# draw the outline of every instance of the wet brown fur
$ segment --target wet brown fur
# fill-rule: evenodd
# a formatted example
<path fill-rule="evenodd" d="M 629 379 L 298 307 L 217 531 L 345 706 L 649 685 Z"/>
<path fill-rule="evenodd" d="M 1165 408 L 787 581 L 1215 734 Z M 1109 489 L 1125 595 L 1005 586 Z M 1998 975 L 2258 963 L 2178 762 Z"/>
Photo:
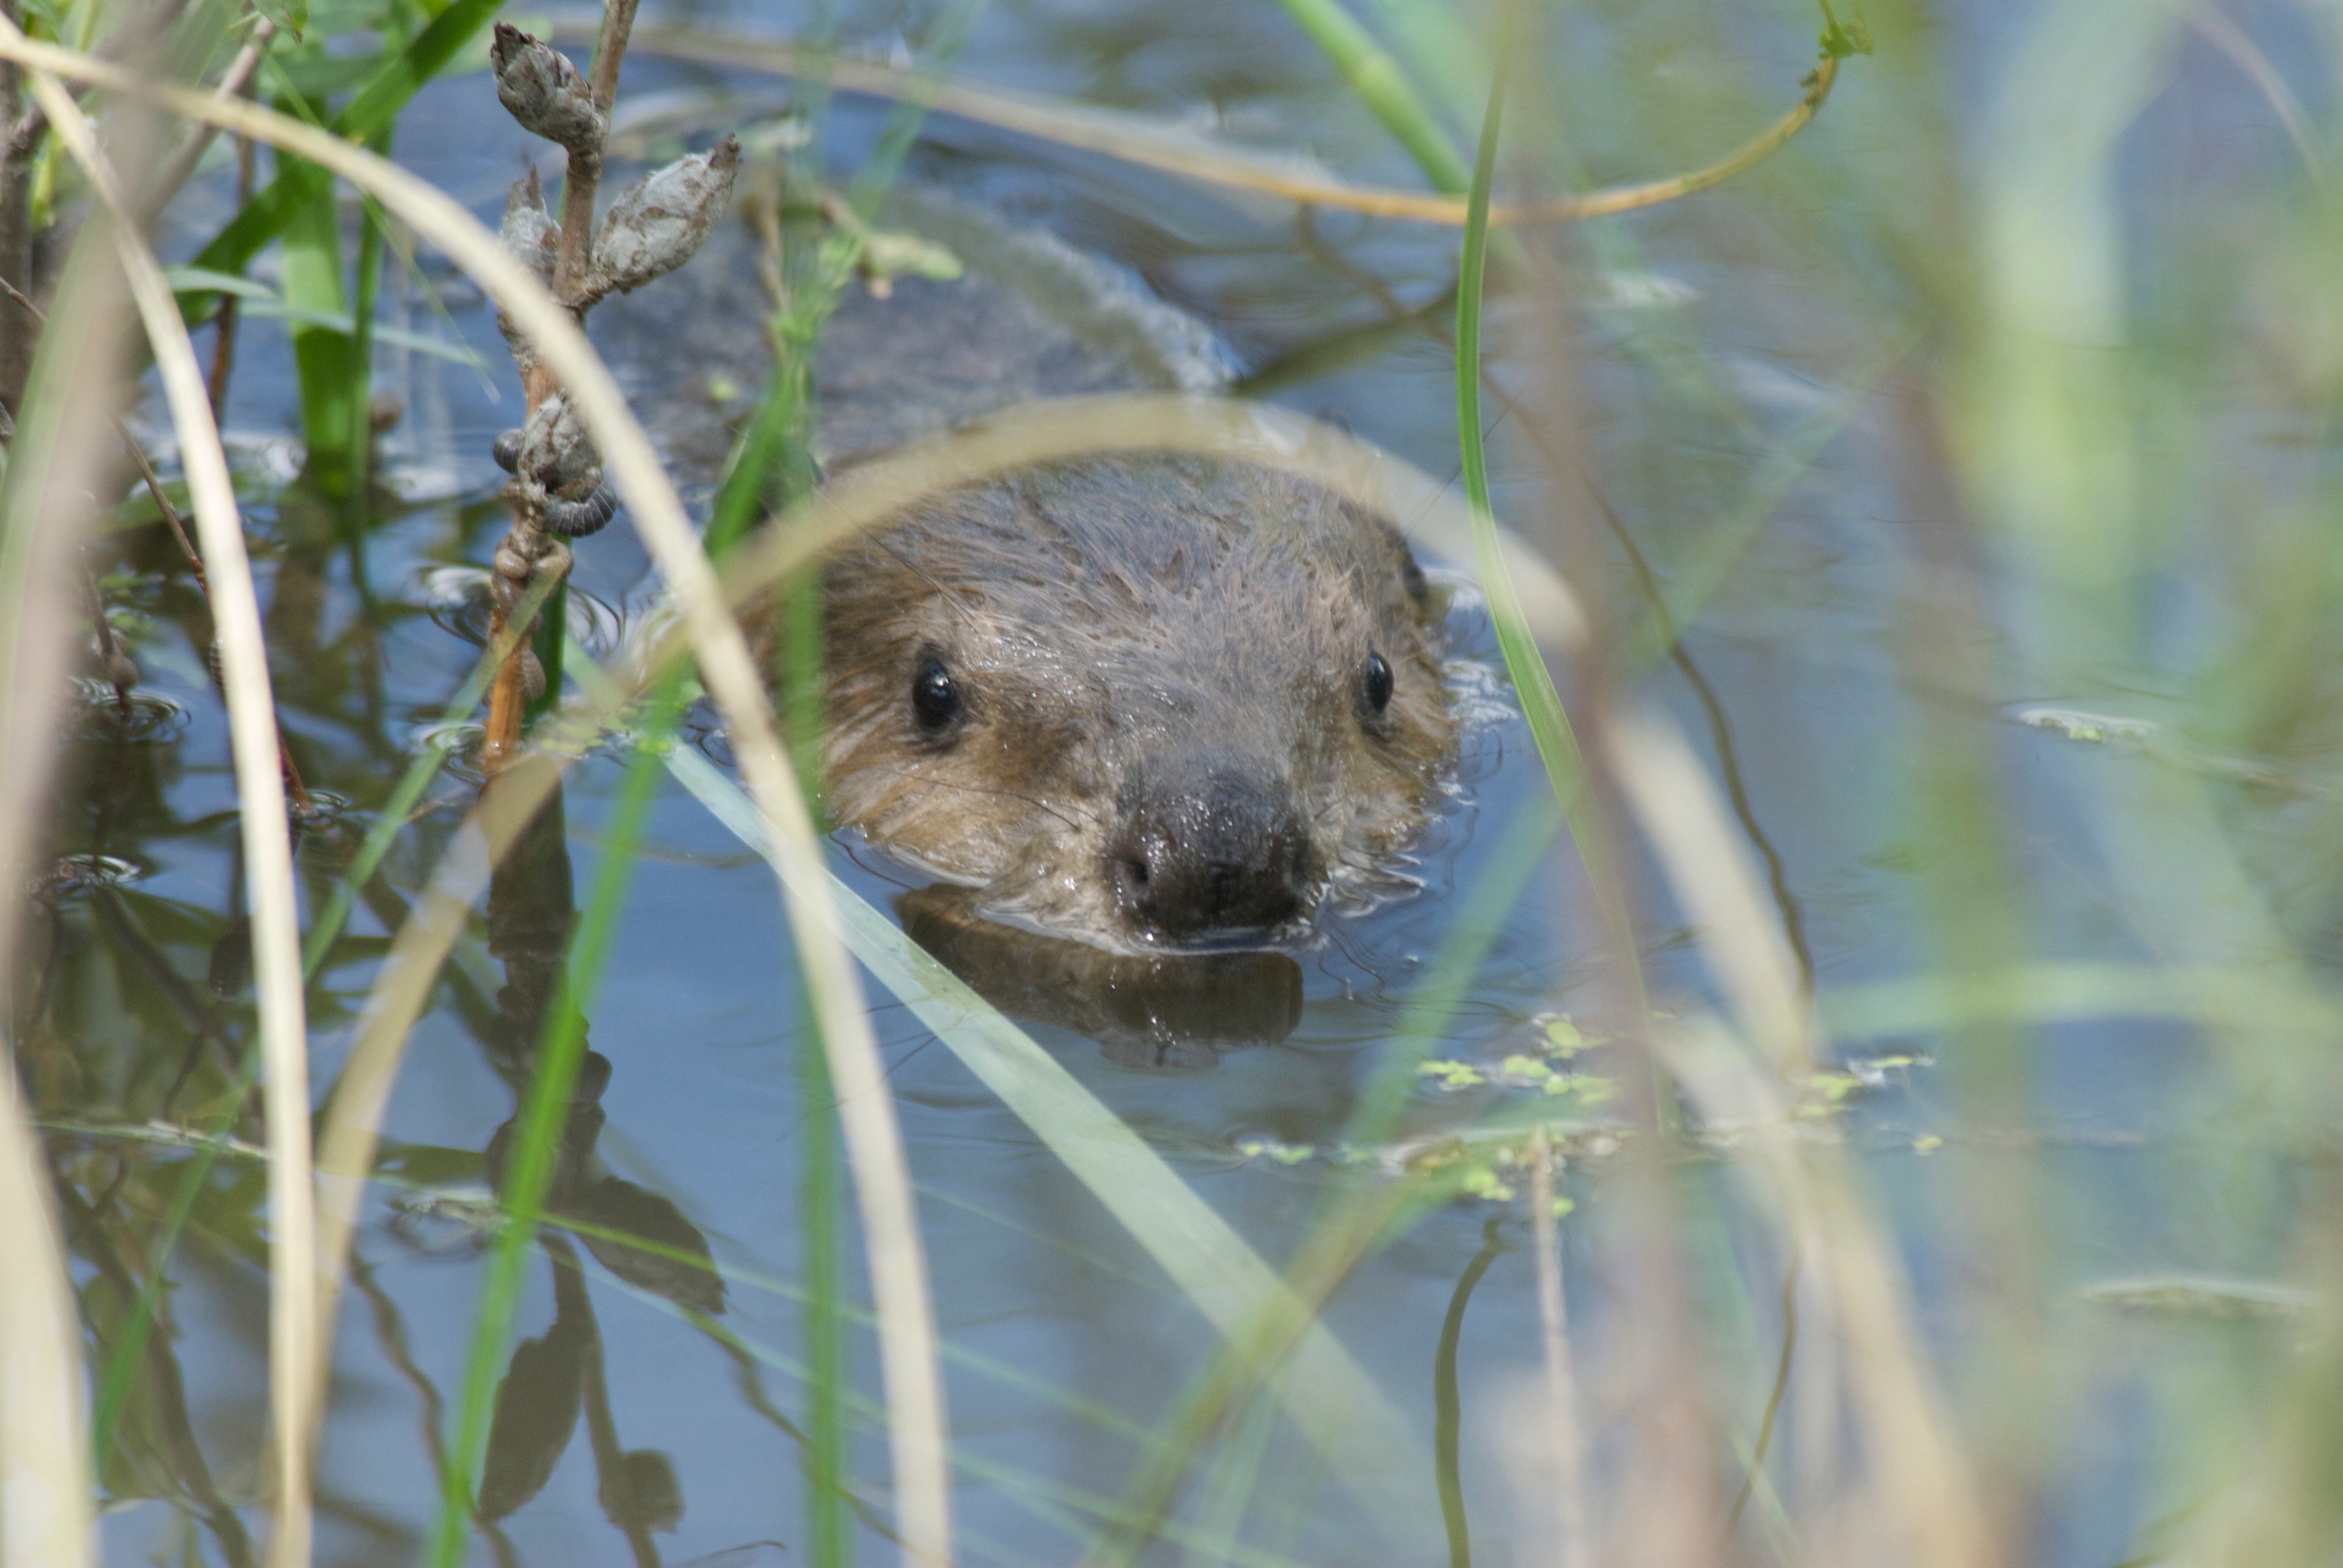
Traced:
<path fill-rule="evenodd" d="M 830 798 L 835 819 L 917 866 L 979 890 L 979 909 L 992 918 L 1125 950 L 1141 944 L 1109 871 L 1113 836 L 1151 770 L 1178 758 L 1227 759 L 1287 785 L 1308 829 L 1311 882 L 1305 918 L 1327 900 L 1403 887 L 1393 862 L 1420 829 L 1455 739 L 1424 583 L 1396 531 L 1316 487 L 1247 464 L 1181 456 L 1142 456 L 1039 466 L 930 500 L 835 561 L 826 576 Z M 923 732 L 910 699 L 916 675 L 930 658 L 945 663 L 964 701 L 961 717 L 941 733 Z M 1388 709 L 1373 712 L 1363 686 L 1370 651 L 1382 653 L 1394 675 Z"/>

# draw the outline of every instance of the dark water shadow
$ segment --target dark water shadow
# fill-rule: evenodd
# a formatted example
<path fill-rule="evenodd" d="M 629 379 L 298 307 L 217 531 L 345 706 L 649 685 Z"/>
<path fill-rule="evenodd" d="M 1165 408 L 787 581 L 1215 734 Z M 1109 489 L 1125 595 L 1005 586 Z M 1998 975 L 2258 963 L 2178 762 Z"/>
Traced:
<path fill-rule="evenodd" d="M 1098 1041 L 1110 1060 L 1141 1070 L 1174 1073 L 1202 1070 L 1230 1052 L 1280 1043 L 1291 1034 L 1302 1017 L 1303 974 L 1298 963 L 1282 952 L 1255 951 L 1137 956 L 1111 953 L 1078 941 L 1046 937 L 985 920 L 974 913 L 974 892 L 965 888 L 936 886 L 904 893 L 895 906 L 907 933 L 993 1006 L 1013 1018 L 1067 1030 Z"/>

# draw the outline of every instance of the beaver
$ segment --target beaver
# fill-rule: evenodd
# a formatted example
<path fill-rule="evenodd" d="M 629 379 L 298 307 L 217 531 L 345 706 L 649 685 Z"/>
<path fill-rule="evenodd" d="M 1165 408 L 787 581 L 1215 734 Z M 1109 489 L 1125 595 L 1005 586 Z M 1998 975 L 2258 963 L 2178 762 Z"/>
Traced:
<path fill-rule="evenodd" d="M 1425 578 L 1395 529 L 1316 487 L 1243 462 L 1165 454 L 1040 465 L 923 501 L 832 564 L 825 577 L 830 804 L 838 821 L 930 873 L 983 889 L 980 909 L 992 918 L 1126 950 L 1205 947 L 1293 936 L 1332 891 L 1373 887 L 1420 822 L 1453 741 Z"/>
<path fill-rule="evenodd" d="M 1439 657 L 1441 608 L 1397 528 L 1325 489 L 1241 459 L 1162 453 L 1041 463 L 925 499 L 835 556 L 824 573 L 829 805 L 836 823 L 922 872 L 978 890 L 975 912 L 994 920 L 1128 953 L 1266 945 L 1296 938 L 1329 903 L 1365 901 L 1408 886 L 1395 861 L 1425 821 L 1456 739 Z M 1123 389 L 1212 390 L 1221 368 L 1202 327 L 1138 293 L 1098 263 L 1045 237 L 1015 234 L 950 198 L 907 190 L 888 216 L 951 247 L 969 266 L 956 281 L 899 280 L 888 298 L 850 296 L 829 326 L 814 371 L 819 455 L 838 465 L 1034 397 Z M 685 474 L 711 473 L 726 439 L 699 399 L 640 383 L 642 367 L 721 370 L 745 334 L 694 330 L 755 307 L 708 299 L 653 324 L 655 354 L 606 346 L 606 357 L 637 370 L 636 398 Z M 719 246 L 682 274 L 716 291 L 756 271 Z"/>

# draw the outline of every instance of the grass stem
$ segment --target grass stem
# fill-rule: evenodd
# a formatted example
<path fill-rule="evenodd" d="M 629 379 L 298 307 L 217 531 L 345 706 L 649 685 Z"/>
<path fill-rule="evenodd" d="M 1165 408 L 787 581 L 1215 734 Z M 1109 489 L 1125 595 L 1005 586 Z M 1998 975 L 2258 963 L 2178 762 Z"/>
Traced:
<path fill-rule="evenodd" d="M 505 1362 L 526 1264 L 531 1253 L 586 1050 L 586 1015 L 613 946 L 637 849 L 662 773 L 659 756 L 681 707 L 680 682 L 671 680 L 659 695 L 605 828 L 595 874 L 556 996 L 550 1004 L 499 1193 L 506 1217 L 484 1274 L 443 1492 L 442 1507 L 429 1557 L 437 1568 L 453 1568 L 460 1561 L 474 1494 L 473 1481 L 485 1454 L 499 1371 Z"/>
<path fill-rule="evenodd" d="M 309 1428 L 316 1402 L 317 1298 L 307 1043 L 288 817 L 278 760 L 280 750 L 256 597 L 226 460 L 212 417 L 204 377 L 162 267 L 134 227 L 136 213 L 87 123 L 56 78 L 35 70 L 28 79 L 58 136 L 100 195 L 115 227 L 116 247 L 149 339 L 177 431 L 211 584 L 236 768 L 247 885 L 252 899 L 256 976 L 269 1108 L 271 1261 L 270 1362 L 277 1493 L 270 1561 L 287 1567 L 307 1563 L 310 1553 Z M 22 45 L 23 35 L 0 19 L 0 39 Z"/>
<path fill-rule="evenodd" d="M 1337 0 L 1280 0 L 1283 7 L 1334 65 L 1354 95 L 1391 132 L 1437 190 L 1452 194 L 1464 190 L 1472 176 L 1437 121 L 1427 112 L 1399 64 Z"/>
<path fill-rule="evenodd" d="M 1458 227 L 1468 220 L 1468 202 L 1460 195 L 1362 187 L 1329 176 L 1314 164 L 1203 140 L 1187 130 L 1142 116 L 958 83 L 926 84 L 910 69 L 709 30 L 659 25 L 637 29 L 637 46 L 669 57 L 798 77 L 820 77 L 846 91 L 891 98 L 920 97 L 939 112 L 1211 185 L 1272 196 L 1302 206 Z M 1576 196 L 1532 202 L 1491 204 L 1488 223 L 1495 228 L 1578 221 L 1648 208 L 1714 188 L 1758 165 L 1806 128 L 1826 100 L 1838 75 L 1838 59 L 1825 55 L 1804 81 L 1798 99 L 1762 132 L 1706 166 L 1679 175 L 1609 186 Z"/>

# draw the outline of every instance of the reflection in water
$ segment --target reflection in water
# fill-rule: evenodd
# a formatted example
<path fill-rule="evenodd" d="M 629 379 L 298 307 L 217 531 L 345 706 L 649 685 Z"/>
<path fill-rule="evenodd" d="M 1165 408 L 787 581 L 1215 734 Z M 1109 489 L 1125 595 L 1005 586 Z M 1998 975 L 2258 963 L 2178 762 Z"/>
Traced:
<path fill-rule="evenodd" d="M 547 1332 L 516 1347 L 496 1399 L 476 1513 L 502 1557 L 510 1548 L 494 1527 L 536 1496 L 549 1480 L 585 1414 L 602 1510 L 626 1538 L 639 1566 L 659 1562 L 650 1533 L 675 1530 L 684 1508 L 675 1465 L 664 1452 L 623 1448 L 609 1398 L 604 1347 L 577 1250 L 567 1237 L 548 1231 L 538 1238 L 550 1265 L 557 1314 Z M 495 870 L 488 900 L 489 950 L 505 966 L 493 1028 L 483 1035 L 491 1062 L 514 1094 L 515 1111 L 490 1138 L 483 1160 L 490 1184 L 501 1192 L 537 1057 L 554 1009 L 568 1007 L 566 956 L 576 917 L 561 792 L 558 789 Z M 600 1101 L 613 1077 L 609 1060 L 588 1050 L 580 1065 L 543 1201 L 548 1220 L 573 1227 L 591 1255 L 620 1281 L 701 1315 L 723 1312 L 725 1289 L 704 1236 L 670 1200 L 604 1171 L 594 1153 L 606 1117 Z"/>
<path fill-rule="evenodd" d="M 218 1487 L 196 1433 L 181 1370 L 166 1336 L 148 1333 L 140 1348 L 139 1408 L 129 1413 L 129 1441 L 107 1452 L 103 1480 L 116 1495 L 171 1497 L 203 1522 L 230 1568 L 240 1568 L 252 1561 L 250 1542 L 242 1522 Z M 108 1233 L 105 1211 L 114 1195 L 106 1193 L 96 1203 L 85 1202 L 71 1180 L 58 1179 L 53 1183 L 75 1254 L 92 1263 L 107 1293 L 118 1303 L 137 1300 L 140 1289 L 118 1244 Z"/>
<path fill-rule="evenodd" d="M 1180 1072 L 1207 1069 L 1230 1051 L 1280 1043 L 1301 1020 L 1302 973 L 1292 959 L 1278 951 L 1256 951 L 1129 956 L 1002 926 L 975 915 L 973 890 L 937 885 L 901 895 L 895 903 L 905 931 L 994 1007 L 1013 1017 L 1065 1029 L 1098 1040 L 1111 1060 L 1141 1070 Z"/>

